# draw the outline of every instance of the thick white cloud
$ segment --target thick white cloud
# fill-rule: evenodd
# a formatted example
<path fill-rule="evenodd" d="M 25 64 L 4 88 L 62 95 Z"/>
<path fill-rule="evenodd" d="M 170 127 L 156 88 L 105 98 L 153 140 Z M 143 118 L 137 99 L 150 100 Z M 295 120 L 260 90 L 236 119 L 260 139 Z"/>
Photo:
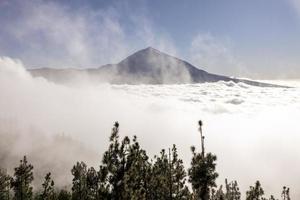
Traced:
<path fill-rule="evenodd" d="M 206 137 L 206 150 L 218 154 L 218 170 L 220 174 L 219 183 L 223 182 L 224 178 L 237 179 L 243 192 L 259 178 L 268 194 L 273 193 L 279 197 L 282 185 L 289 185 L 294 199 L 300 196 L 297 187 L 300 183 L 296 174 L 300 164 L 299 149 L 298 145 L 300 140 L 298 123 L 300 116 L 300 88 L 262 88 L 240 84 L 220 82 L 216 83 L 177 85 L 143 85 L 139 86 L 121 85 L 94 85 L 85 83 L 74 86 L 70 85 L 66 86 L 54 84 L 40 78 L 32 78 L 26 71 L 21 62 L 8 58 L 0 58 L 0 130 L 1 138 L 7 138 L 0 141 L 1 154 L 0 158 L 2 162 L 11 167 L 16 164 L 23 154 L 27 154 L 35 166 L 35 171 L 39 176 L 43 176 L 44 171 L 51 170 L 54 174 L 57 181 L 62 185 L 66 180 L 71 181 L 69 171 L 73 163 L 77 160 L 87 161 L 91 165 L 97 166 L 101 159 L 101 155 L 106 148 L 111 126 L 116 119 L 121 123 L 121 135 L 137 135 L 142 145 L 150 155 L 156 154 L 163 148 L 167 148 L 174 143 L 178 145 L 179 152 L 187 165 L 191 157 L 190 146 L 195 145 L 199 148 L 199 136 L 197 130 L 197 120 L 202 119 L 204 123 L 204 133 Z M 71 137 L 77 141 L 56 137 L 63 133 L 67 137 Z"/>
<path fill-rule="evenodd" d="M 121 121 L 121 135 L 130 135 L 137 134 L 142 144 L 152 155 L 174 143 L 178 144 L 181 155 L 188 164 L 190 157 L 189 146 L 194 145 L 198 146 L 197 120 L 204 120 L 207 149 L 218 154 L 218 170 L 221 176 L 219 182 L 226 178 L 238 180 L 244 192 L 257 179 L 261 180 L 266 191 L 278 195 L 283 184 L 291 186 L 293 198 L 299 198 L 300 194 L 297 187 L 300 183 L 296 176 L 300 163 L 298 146 L 300 139 L 298 122 L 300 110 L 300 88 L 289 89 L 252 87 L 244 84 L 224 83 L 161 86 L 97 85 L 88 84 L 73 86 L 58 85 L 39 78 L 32 78 L 20 61 L 5 57 L 0 57 L 0 135 L 6 139 L 0 141 L 0 160 L 8 166 L 14 165 L 25 152 L 33 162 L 39 176 L 43 176 L 45 171 L 52 169 L 56 179 L 62 185 L 67 179 L 70 183 L 69 170 L 75 161 L 84 160 L 96 167 L 101 159 L 100 154 L 105 150 L 111 126 L 115 120 Z M 147 17 L 139 13 L 132 13 L 131 19 L 133 36 L 129 37 L 117 11 L 112 7 L 104 10 L 78 9 L 74 12 L 70 8 L 57 3 L 46 1 L 19 1 L 20 15 L 10 19 L 0 31 L 11 36 L 15 45 L 22 45 L 19 57 L 30 67 L 34 66 L 77 67 L 99 66 L 106 63 L 117 62 L 136 50 L 148 45 L 175 55 L 179 52 L 170 36 L 156 29 Z M 232 75 L 248 75 L 245 65 L 235 55 L 229 45 L 210 34 L 198 34 L 190 44 L 189 57 L 192 63 L 211 72 Z M 300 10 L 298 0 L 291 0 L 296 10 Z M 77 141 L 56 136 L 63 133 Z M 6 52 L 6 45 L 0 45 L 0 52 Z M 8 1 L 3 6 L 14 6 Z M 37 169 L 45 169 L 40 173 Z"/>

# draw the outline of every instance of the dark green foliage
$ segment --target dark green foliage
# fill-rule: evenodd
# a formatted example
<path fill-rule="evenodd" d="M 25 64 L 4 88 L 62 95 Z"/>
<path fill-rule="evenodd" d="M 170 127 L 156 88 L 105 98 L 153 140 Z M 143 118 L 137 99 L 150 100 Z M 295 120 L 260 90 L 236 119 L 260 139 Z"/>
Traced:
<path fill-rule="evenodd" d="M 228 183 L 227 179 L 225 179 L 225 191 L 224 193 L 223 188 L 222 184 L 216 192 L 214 189 L 215 188 L 212 188 L 211 195 L 210 199 L 213 200 L 240 200 L 241 198 L 241 194 L 238 186 L 237 181 L 233 181 Z"/>
<path fill-rule="evenodd" d="M 110 143 L 109 148 L 104 154 L 103 161 L 104 167 L 107 169 L 108 173 L 108 181 L 111 187 L 110 189 L 111 191 L 112 199 L 124 199 L 125 190 L 124 189 L 124 180 L 125 172 L 128 170 L 129 166 L 126 161 L 126 156 L 127 150 L 129 147 L 130 139 L 127 137 L 124 138 L 120 144 L 118 132 L 119 130 L 119 125 L 117 121 L 114 125 L 110 139 Z"/>
<path fill-rule="evenodd" d="M 241 194 L 238 186 L 237 181 L 233 181 L 229 183 L 228 182 L 226 178 L 225 180 L 226 192 L 225 194 L 226 200 L 240 200 L 241 198 Z"/>
<path fill-rule="evenodd" d="M 123 196 L 126 199 L 149 199 L 150 195 L 150 191 L 151 169 L 151 165 L 148 160 L 148 157 L 145 150 L 141 149 L 136 137 L 135 135 L 133 139 L 133 144 L 130 144 L 127 153 L 126 162 L 127 160 L 127 169 L 124 176 L 124 186 L 125 192 Z"/>
<path fill-rule="evenodd" d="M 32 187 L 31 184 L 34 178 L 33 175 L 33 167 L 32 165 L 28 163 L 26 156 L 24 156 L 23 160 L 20 160 L 20 164 L 19 166 L 15 168 L 14 176 L 11 182 L 11 187 L 13 188 L 14 194 L 14 200 L 31 200 L 33 197 Z"/>
<path fill-rule="evenodd" d="M 89 168 L 86 174 L 86 180 L 87 194 L 87 198 L 88 200 L 105 199 L 109 199 L 109 186 L 107 183 L 107 178 L 106 180 L 107 174 L 107 170 L 101 166 L 100 165 L 100 170 L 97 172 L 93 167 Z"/>
<path fill-rule="evenodd" d="M 9 200 L 10 198 L 10 184 L 11 178 L 4 170 L 0 169 L 0 200 Z"/>
<path fill-rule="evenodd" d="M 108 149 L 104 154 L 101 164 L 98 171 L 92 167 L 88 168 L 84 162 L 78 162 L 73 167 L 71 171 L 73 176 L 72 185 L 72 191 L 65 190 L 55 191 L 54 184 L 50 173 L 46 174 L 41 190 L 34 195 L 34 200 L 241 200 L 241 193 L 236 181 L 229 182 L 225 178 L 225 188 L 221 185 L 217 190 L 216 179 L 218 175 L 216 172 L 216 162 L 217 158 L 214 154 L 204 152 L 204 137 L 201 130 L 202 122 L 199 121 L 202 149 L 201 153 L 197 153 L 194 147 L 191 148 L 193 157 L 192 156 L 191 165 L 188 171 L 188 179 L 194 192 L 190 192 L 187 182 L 187 175 L 181 158 L 180 160 L 175 144 L 168 152 L 163 149 L 158 156 L 154 156 L 154 160 L 150 160 L 146 152 L 139 144 L 135 135 L 131 141 L 128 137 L 119 138 L 119 126 L 118 122 L 115 123 L 110 137 L 110 143 Z M 10 195 L 10 189 L 13 189 L 14 195 L 13 200 L 33 200 L 33 189 L 31 185 L 33 178 L 33 166 L 28 162 L 25 155 L 19 166 L 15 168 L 13 179 L 2 170 L 0 170 L 0 200 L 11 200 Z M 246 193 L 246 200 L 266 200 L 268 199 L 263 197 L 264 192 L 258 180 Z M 289 188 L 283 186 L 282 196 L 282 200 L 291 200 Z M 272 195 L 269 200 L 276 200 Z"/>
<path fill-rule="evenodd" d="M 71 193 L 66 190 L 60 190 L 60 193 L 59 191 L 57 199 L 60 200 L 71 200 Z"/>
<path fill-rule="evenodd" d="M 178 158 L 177 150 L 174 144 L 171 154 L 168 156 L 163 149 L 160 157 L 156 157 L 156 161 L 152 167 L 145 150 L 141 149 L 136 137 L 133 138 L 133 143 L 131 144 L 130 139 L 126 137 L 120 142 L 118 133 L 119 129 L 119 124 L 116 122 L 112 130 L 110 141 L 109 150 L 105 152 L 103 159 L 103 169 L 107 169 L 108 173 L 108 182 L 111 188 L 110 189 L 111 198 L 116 199 L 187 199 L 190 195 L 189 191 L 185 183 L 186 172 L 185 172 L 182 160 Z"/>
<path fill-rule="evenodd" d="M 106 199 L 110 199 L 110 186 L 107 179 L 108 179 L 108 171 L 106 167 L 102 166 L 101 165 L 98 174 L 98 185 L 97 198 L 105 200 Z"/>
<path fill-rule="evenodd" d="M 42 185 L 42 192 L 38 197 L 39 200 L 54 200 L 56 199 L 56 195 L 54 189 L 54 182 L 51 178 L 51 174 L 50 172 L 46 174 L 44 182 Z"/>
<path fill-rule="evenodd" d="M 97 171 L 92 167 L 90 168 L 89 168 L 86 175 L 87 193 L 87 199 L 91 200 L 96 199 L 98 199 L 99 177 Z"/>
<path fill-rule="evenodd" d="M 250 190 L 246 192 L 246 200 L 263 200 L 264 191 L 259 181 L 256 181 L 255 186 L 250 186 Z"/>
<path fill-rule="evenodd" d="M 72 196 L 72 200 L 87 200 L 88 198 L 87 178 L 87 167 L 85 163 L 83 162 L 77 162 L 77 164 L 72 168 L 71 172 L 73 176 Z"/>
<path fill-rule="evenodd" d="M 102 170 L 102 174 L 106 176 L 108 181 L 109 186 L 110 198 L 115 199 L 146 199 L 150 196 L 149 192 L 150 188 L 149 184 L 150 180 L 151 167 L 145 150 L 141 149 L 138 142 L 135 136 L 131 145 L 130 140 L 127 136 L 120 143 L 118 134 L 119 128 L 119 124 L 116 122 L 112 130 L 110 141 L 109 149 L 104 153 Z M 104 183 L 102 188 L 107 191 Z"/>
<path fill-rule="evenodd" d="M 155 163 L 154 163 L 152 168 L 151 191 L 151 199 L 168 199 L 170 196 L 169 190 L 170 188 L 170 182 L 169 165 L 168 156 L 165 151 L 164 149 L 160 152 L 160 156 L 156 156 L 156 158 Z"/>
<path fill-rule="evenodd" d="M 55 199 L 54 182 L 51 178 L 51 174 L 50 172 L 46 174 L 44 182 L 42 185 L 43 189 L 43 193 L 41 195 L 42 199 L 45 200 L 53 200 Z"/>
<path fill-rule="evenodd" d="M 210 198 L 211 189 L 216 186 L 216 178 L 218 177 L 218 173 L 216 173 L 216 165 L 215 161 L 218 160 L 216 156 L 210 153 L 208 153 L 204 156 L 200 153 L 196 153 L 195 151 L 195 147 L 191 148 L 193 155 L 191 163 L 191 166 L 188 171 L 189 173 L 189 180 L 192 185 L 193 190 L 195 199 L 206 200 Z"/>
<path fill-rule="evenodd" d="M 213 200 L 223 200 L 227 199 L 225 197 L 225 195 L 223 191 L 223 186 L 221 185 L 217 191 L 213 188 L 211 190 L 211 195 L 210 199 Z"/>
<path fill-rule="evenodd" d="M 152 170 L 152 176 L 151 185 L 153 193 L 151 195 L 152 199 L 188 199 L 192 197 L 187 187 L 186 182 L 186 173 L 184 169 L 183 162 L 178 156 L 177 149 L 174 144 L 171 152 L 169 149 L 169 156 L 163 149 L 161 152 L 159 157 L 157 156 L 154 164 Z"/>
<path fill-rule="evenodd" d="M 169 161 L 171 178 L 171 183 L 170 181 L 171 187 L 172 199 L 177 199 L 175 200 L 184 199 L 189 199 L 190 197 L 190 193 L 186 185 L 186 171 L 185 171 L 182 159 L 179 159 L 176 146 L 174 144 L 172 149 L 171 156 L 171 160 Z"/>
<path fill-rule="evenodd" d="M 100 170 L 98 172 L 92 167 L 87 170 L 87 165 L 83 162 L 79 163 L 79 161 L 73 168 L 71 172 L 72 172 L 73 177 L 72 198 L 74 200 L 88 200 L 105 199 L 109 199 L 110 196 L 109 191 L 109 186 L 107 182 L 107 175 L 108 173 L 106 168 L 102 166 L 100 166 Z"/>

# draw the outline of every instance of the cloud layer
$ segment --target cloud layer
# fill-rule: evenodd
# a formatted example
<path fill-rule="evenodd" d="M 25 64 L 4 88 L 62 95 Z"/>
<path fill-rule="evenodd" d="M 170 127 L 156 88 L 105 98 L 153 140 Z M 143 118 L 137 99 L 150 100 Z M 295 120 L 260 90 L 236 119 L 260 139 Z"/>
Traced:
<path fill-rule="evenodd" d="M 96 85 L 87 83 L 67 86 L 51 83 L 41 78 L 32 78 L 20 61 L 2 56 L 0 60 L 0 110 L 1 138 L 6 138 L 5 143 L 0 143 L 1 153 L 0 158 L 6 167 L 15 164 L 23 154 L 27 154 L 35 166 L 35 173 L 41 176 L 48 170 L 52 170 L 58 183 L 62 185 L 70 178 L 69 169 L 76 160 L 83 160 L 96 167 L 101 159 L 101 155 L 107 146 L 107 142 L 113 122 L 117 120 L 121 123 L 121 135 L 137 135 L 141 143 L 151 156 L 158 153 L 161 148 L 167 148 L 174 143 L 178 145 L 179 151 L 187 165 L 191 156 L 189 148 L 192 144 L 199 147 L 198 139 L 197 124 L 198 119 L 203 119 L 207 149 L 218 155 L 218 171 L 221 176 L 218 182 L 223 183 L 224 178 L 235 179 L 239 182 L 244 192 L 257 179 L 261 180 L 265 190 L 278 196 L 283 184 L 292 187 L 293 198 L 300 197 L 296 187 L 300 182 L 295 175 L 300 165 L 298 146 L 300 140 L 298 123 L 300 107 L 300 88 L 285 89 L 281 88 L 262 88 L 240 84 L 220 82 L 216 83 L 177 85 L 143 85 L 139 86 L 121 85 Z"/>
<path fill-rule="evenodd" d="M 264 59 L 241 60 L 233 50 L 231 40 L 221 40 L 219 35 L 212 34 L 209 30 L 193 35 L 190 43 L 185 44 L 187 52 L 178 47 L 178 41 L 174 41 L 171 35 L 151 20 L 151 15 L 141 3 L 139 9 L 133 9 L 125 3 L 117 2 L 104 8 L 92 9 L 86 6 L 74 7 L 55 1 L 44 1 L 40 0 L 26 1 L 0 1 L 0 56 L 10 56 L 0 58 L 0 135 L 2 139 L 0 143 L 0 162 L 5 166 L 15 166 L 24 153 L 29 155 L 29 159 L 35 166 L 35 176 L 40 177 L 51 169 L 59 186 L 71 181 L 69 170 L 76 160 L 83 160 L 96 167 L 101 159 L 101 155 L 106 148 L 111 125 L 117 120 L 121 123 L 121 135 L 137 135 L 150 156 L 176 143 L 187 165 L 191 156 L 189 148 L 192 144 L 198 146 L 197 120 L 204 120 L 207 149 L 218 155 L 218 170 L 221 175 L 219 182 L 223 182 L 223 178 L 236 179 L 244 192 L 257 179 L 261 180 L 266 191 L 279 195 L 282 185 L 291 186 L 293 198 L 299 198 L 300 194 L 297 190 L 300 181 L 296 175 L 300 166 L 300 158 L 298 145 L 300 140 L 298 123 L 300 116 L 300 97 L 299 82 L 288 83 L 299 87 L 289 89 L 252 87 L 244 84 L 227 83 L 223 82 L 204 84 L 158 86 L 152 85 L 133 86 L 125 85 L 97 85 L 88 83 L 72 85 L 59 85 L 40 78 L 32 78 L 25 68 L 38 67 L 97 67 L 107 63 L 115 63 L 137 50 L 150 46 L 173 55 L 185 55 L 188 61 L 208 71 L 227 75 L 252 76 L 257 72 L 263 71 L 263 78 L 268 75 L 297 76 L 297 55 L 290 59 L 279 56 L 265 55 L 264 48 L 260 51 Z M 297 0 L 289 0 L 294 10 L 299 13 L 299 4 Z M 272 66 L 271 72 L 268 68 L 260 68 L 261 65 Z"/>

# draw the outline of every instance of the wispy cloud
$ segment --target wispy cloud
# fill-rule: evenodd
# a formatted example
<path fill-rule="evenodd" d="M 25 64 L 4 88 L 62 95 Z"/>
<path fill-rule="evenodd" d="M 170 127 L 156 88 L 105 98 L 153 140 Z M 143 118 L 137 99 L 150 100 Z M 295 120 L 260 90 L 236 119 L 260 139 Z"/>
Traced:
<path fill-rule="evenodd" d="M 110 61 L 116 59 L 124 55 L 128 48 L 125 43 L 124 38 L 124 33 L 118 20 L 114 13 L 109 11 L 101 11 L 91 12 L 83 9 L 74 11 L 67 7 L 52 2 L 36 1 L 30 1 L 18 4 L 21 14 L 14 19 L 6 22 L 7 29 L 1 31 L 7 31 L 16 42 L 11 48 L 15 51 L 20 51 L 20 46 L 26 50 L 22 52 L 18 52 L 20 58 L 24 61 L 29 64 L 54 66 L 59 67 L 68 65 L 73 66 L 94 65 L 97 63 L 101 64 L 105 61 Z M 14 5 L 6 5 L 9 7 Z"/>
<path fill-rule="evenodd" d="M 136 31 L 137 38 L 141 39 L 146 46 L 153 46 L 158 49 L 169 53 L 173 55 L 177 55 L 178 51 L 171 37 L 167 33 L 156 30 L 155 31 L 155 26 L 148 17 L 144 16 L 137 16 L 135 15 L 131 16 L 131 19 L 137 28 Z"/>
<path fill-rule="evenodd" d="M 294 55 L 281 55 L 287 58 L 268 59 L 264 64 L 261 60 L 274 55 L 273 51 L 268 55 L 256 55 L 248 49 L 247 55 L 242 51 L 234 51 L 229 43 L 222 41 L 223 35 L 219 34 L 210 34 L 210 29 L 203 32 L 183 41 L 177 42 L 176 31 L 170 32 L 155 20 L 154 14 L 149 12 L 146 2 L 139 3 L 137 7 L 127 1 L 115 1 L 105 6 L 92 8 L 85 4 L 75 6 L 67 1 L 53 1 L 31 0 L 26 1 L 18 0 L 0 1 L 0 55 L 13 57 L 22 60 L 26 67 L 97 67 L 109 63 L 116 63 L 136 51 L 147 46 L 152 46 L 160 50 L 179 57 L 183 55 L 192 63 L 208 71 L 233 76 L 240 76 L 266 78 L 275 77 L 298 72 L 298 60 L 293 59 Z M 298 0 L 288 0 L 291 4 L 300 15 L 300 4 Z M 280 70 L 274 72 L 275 66 L 282 62 Z M 242 44 L 235 38 L 229 38 L 236 44 Z M 295 60 L 293 64 L 291 60 Z"/>
<path fill-rule="evenodd" d="M 298 0 L 289 0 L 292 6 L 296 11 L 300 19 L 300 1 Z"/>
<path fill-rule="evenodd" d="M 192 41 L 190 47 L 190 51 L 191 61 L 198 66 L 210 72 L 212 72 L 231 76 L 232 75 L 239 75 L 239 76 L 248 74 L 245 65 L 235 57 L 229 45 L 224 43 L 225 42 L 220 41 L 210 33 L 201 33 L 196 35 Z"/>
<path fill-rule="evenodd" d="M 38 67 L 48 66 L 61 67 L 96 67 L 104 64 L 118 62 L 132 52 L 146 46 L 153 46 L 176 53 L 175 47 L 170 39 L 164 33 L 157 31 L 148 18 L 144 14 L 137 11 L 131 12 L 127 11 L 132 27 L 129 33 L 126 29 L 126 25 L 119 14 L 119 10 L 121 6 L 113 6 L 103 9 L 93 9 L 84 7 L 80 8 L 74 8 L 67 5 L 49 1 L 15 1 L 18 3 L 4 3 L 0 5 L 0 10 L 7 10 L 12 13 L 2 19 L 3 28 L 0 32 L 0 50 L 0 54 L 15 56 L 21 59 L 26 65 Z M 7 35 L 11 39 L 8 44 Z"/>

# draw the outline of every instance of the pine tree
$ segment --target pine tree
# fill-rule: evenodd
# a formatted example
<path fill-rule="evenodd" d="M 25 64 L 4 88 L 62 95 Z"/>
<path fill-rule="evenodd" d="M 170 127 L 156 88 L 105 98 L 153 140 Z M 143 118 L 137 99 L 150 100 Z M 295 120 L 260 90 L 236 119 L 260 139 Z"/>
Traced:
<path fill-rule="evenodd" d="M 246 192 L 246 200 L 263 200 L 264 191 L 259 181 L 256 181 L 255 186 L 250 186 L 250 190 Z"/>
<path fill-rule="evenodd" d="M 56 198 L 56 196 L 54 186 L 54 182 L 51 178 L 51 174 L 50 172 L 46 174 L 45 179 L 42 185 L 43 190 L 42 191 L 42 192 L 38 197 L 37 199 L 44 200 L 55 200 Z"/>
<path fill-rule="evenodd" d="M 196 147 L 191 147 L 192 153 L 193 155 L 191 163 L 191 166 L 188 171 L 189 175 L 189 180 L 192 185 L 193 191 L 194 191 L 194 195 L 196 199 L 204 200 L 208 200 L 210 198 L 211 188 L 216 187 L 216 183 L 215 181 L 219 174 L 215 172 L 216 168 L 216 163 L 214 162 L 218 159 L 217 158 L 216 156 L 208 152 L 205 156 L 202 151 L 202 153 L 196 153 L 195 148 Z"/>
<path fill-rule="evenodd" d="M 283 188 L 282 194 L 281 197 L 282 195 L 282 200 L 290 200 L 290 189 L 285 186 Z"/>
<path fill-rule="evenodd" d="M 62 189 L 64 190 L 60 190 L 60 193 L 59 191 L 57 199 L 60 200 L 71 200 L 71 196 L 70 192 L 67 192 L 69 191 Z"/>
<path fill-rule="evenodd" d="M 186 185 L 186 171 L 185 171 L 182 159 L 179 159 L 176 146 L 175 143 L 172 148 L 171 156 L 169 156 L 169 162 L 170 168 L 169 172 L 171 176 L 170 180 L 171 180 L 169 184 L 170 184 L 171 194 L 172 199 L 176 200 L 185 199 L 189 199 L 190 197 L 190 193 L 187 186 Z"/>
<path fill-rule="evenodd" d="M 269 199 L 270 200 L 276 200 L 274 196 L 272 194 Z"/>
<path fill-rule="evenodd" d="M 148 160 L 148 157 L 145 150 L 141 149 L 136 137 L 135 135 L 133 139 L 133 144 L 129 145 L 127 157 L 127 163 L 128 169 L 125 173 L 124 180 L 125 192 L 124 196 L 123 194 L 124 199 L 149 199 L 150 193 L 149 195 L 150 181 L 150 164 Z"/>
<path fill-rule="evenodd" d="M 98 173 L 98 177 L 99 185 L 97 193 L 97 198 L 102 200 L 111 199 L 110 196 L 110 187 L 107 178 L 108 180 L 108 172 L 107 167 L 101 165 L 99 170 Z"/>
<path fill-rule="evenodd" d="M 105 152 L 103 158 L 103 163 L 105 168 L 107 168 L 108 174 L 108 181 L 111 186 L 111 198 L 116 200 L 120 199 L 124 199 L 123 194 L 125 193 L 124 188 L 124 177 L 126 172 L 130 166 L 127 165 L 127 150 L 130 143 L 130 141 L 128 137 L 124 138 L 120 144 L 119 139 L 119 124 L 120 123 L 116 122 L 113 127 L 111 136 L 110 137 L 110 143 L 108 151 Z"/>
<path fill-rule="evenodd" d="M 92 167 L 88 169 L 86 177 L 87 191 L 87 199 L 90 200 L 99 199 L 98 195 L 99 189 L 99 177 L 97 171 Z"/>
<path fill-rule="evenodd" d="M 227 200 L 223 191 L 223 187 L 222 184 L 216 192 L 214 188 L 211 189 L 211 200 Z"/>
<path fill-rule="evenodd" d="M 4 170 L 0 169 L 0 200 L 9 200 L 10 198 L 10 184 L 11 178 Z"/>
<path fill-rule="evenodd" d="M 13 170 L 15 170 L 13 180 L 12 178 L 11 187 L 13 188 L 14 194 L 14 200 L 31 200 L 33 197 L 32 188 L 31 184 L 34 178 L 33 175 L 33 167 L 32 165 L 28 163 L 26 156 L 24 156 L 22 161 L 21 159 L 20 161 L 20 165 Z"/>
<path fill-rule="evenodd" d="M 83 162 L 77 162 L 77 164 L 72 168 L 71 172 L 73 176 L 72 196 L 72 200 L 87 200 L 88 198 L 87 178 L 87 167 L 85 163 Z"/>
<path fill-rule="evenodd" d="M 226 178 L 225 180 L 226 192 L 225 194 L 226 200 L 240 200 L 241 198 L 241 194 L 238 186 L 237 181 L 233 181 L 229 183 L 228 182 Z"/>
<path fill-rule="evenodd" d="M 192 145 L 191 150 L 193 155 L 191 163 L 191 167 L 188 170 L 189 178 L 189 182 L 192 184 L 193 192 L 194 199 L 207 200 L 209 200 L 212 193 L 212 189 L 217 186 L 216 185 L 215 181 L 218 176 L 218 173 L 216 173 L 216 165 L 215 161 L 218 160 L 216 156 L 210 153 L 205 154 L 204 139 L 206 138 L 203 136 L 202 129 L 203 124 L 201 120 L 197 123 L 199 124 L 199 129 L 201 140 L 201 153 L 196 153 L 195 147 L 193 146 Z"/>
<path fill-rule="evenodd" d="M 186 184 L 186 173 L 184 167 L 183 162 L 178 156 L 177 149 L 174 144 L 171 151 L 169 148 L 169 153 L 168 155 L 164 149 L 160 152 L 160 156 L 155 156 L 155 162 L 152 168 L 152 179 L 151 183 L 152 191 L 152 199 L 190 199 L 191 195 Z"/>
<path fill-rule="evenodd" d="M 241 200 L 241 194 L 238 185 L 236 181 L 229 182 L 225 178 L 225 183 L 224 192 L 222 185 L 216 190 L 216 179 L 219 175 L 216 172 L 216 163 L 217 157 L 210 153 L 205 153 L 204 142 L 204 137 L 202 134 L 202 122 L 199 121 L 202 150 L 201 153 L 197 153 L 195 147 L 191 147 L 193 158 L 192 156 L 191 165 L 188 171 L 189 179 L 194 193 L 191 194 L 186 184 L 186 173 L 182 159 L 180 159 L 175 145 L 167 152 L 163 149 L 158 156 L 154 156 L 154 161 L 150 161 L 144 149 L 142 149 L 135 135 L 132 141 L 127 137 L 122 140 L 119 139 L 119 126 L 118 122 L 115 123 L 110 138 L 110 144 L 108 149 L 104 154 L 102 164 L 98 172 L 92 167 L 88 169 L 84 162 L 78 162 L 73 167 L 71 171 L 73 177 L 72 194 L 66 190 L 61 190 L 57 195 L 54 188 L 54 182 L 51 178 L 51 173 L 47 173 L 44 181 L 42 185 L 42 192 L 34 194 L 34 200 L 124 200 L 149 200 L 153 199 L 166 200 L 192 199 L 207 200 Z M 0 169 L 0 200 L 10 200 L 10 188 L 14 193 L 13 200 L 33 200 L 33 194 L 31 184 L 33 180 L 33 166 L 28 162 L 25 155 L 16 169 L 12 178 Z M 267 198 L 263 197 L 264 192 L 259 181 L 256 181 L 255 186 L 250 186 L 250 190 L 246 192 L 246 200 L 275 200 L 274 196 Z M 290 195 L 290 189 L 284 186 L 281 196 L 283 200 L 291 200 Z"/>
<path fill-rule="evenodd" d="M 160 152 L 160 156 L 155 156 L 155 161 L 153 165 L 151 175 L 152 173 L 151 186 L 151 199 L 159 199 L 163 200 L 170 199 L 170 182 L 169 163 L 168 156 L 165 151 L 164 149 Z"/>

